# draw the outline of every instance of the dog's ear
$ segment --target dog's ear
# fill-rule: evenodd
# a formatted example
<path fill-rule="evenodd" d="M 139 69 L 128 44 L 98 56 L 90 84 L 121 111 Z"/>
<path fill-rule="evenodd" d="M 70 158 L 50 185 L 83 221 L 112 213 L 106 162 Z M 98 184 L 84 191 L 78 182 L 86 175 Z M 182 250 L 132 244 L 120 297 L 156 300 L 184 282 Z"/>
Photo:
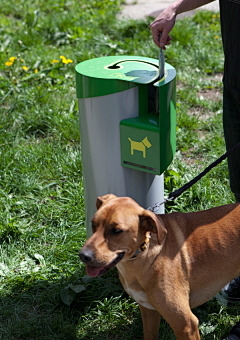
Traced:
<path fill-rule="evenodd" d="M 140 217 L 140 228 L 146 231 L 149 231 L 153 233 L 156 233 L 158 238 L 158 243 L 161 244 L 165 238 L 167 233 L 167 231 L 163 224 L 160 221 L 155 214 L 147 210 L 144 210 L 144 212 Z"/>
<path fill-rule="evenodd" d="M 99 196 L 97 199 L 96 204 L 97 209 L 99 209 L 103 203 L 109 200 L 116 198 L 116 197 L 118 197 L 113 194 L 107 194 L 103 196 Z"/>

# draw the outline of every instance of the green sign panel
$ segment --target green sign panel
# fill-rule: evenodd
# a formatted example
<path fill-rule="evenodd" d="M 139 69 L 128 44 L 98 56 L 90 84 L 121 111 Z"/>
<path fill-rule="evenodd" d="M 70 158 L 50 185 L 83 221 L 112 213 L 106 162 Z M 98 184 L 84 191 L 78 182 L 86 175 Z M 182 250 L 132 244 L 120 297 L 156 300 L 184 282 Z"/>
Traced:
<path fill-rule="evenodd" d="M 147 130 L 140 129 L 122 125 L 120 125 L 121 141 L 121 147 L 122 153 L 121 157 L 123 166 L 128 166 L 128 167 L 154 173 L 156 173 L 160 166 L 160 158 L 155 156 L 159 154 L 159 133 Z"/>
<path fill-rule="evenodd" d="M 138 86 L 139 114 L 137 117 L 123 120 L 120 123 L 121 161 L 122 166 L 128 167 L 134 169 L 159 175 L 165 171 L 171 162 L 175 153 L 176 147 L 176 77 L 174 77 L 174 73 L 170 71 L 168 74 L 171 76 L 166 78 L 159 87 L 158 93 L 159 99 L 159 112 L 149 112 L 148 99 L 148 85 L 143 84 Z"/>

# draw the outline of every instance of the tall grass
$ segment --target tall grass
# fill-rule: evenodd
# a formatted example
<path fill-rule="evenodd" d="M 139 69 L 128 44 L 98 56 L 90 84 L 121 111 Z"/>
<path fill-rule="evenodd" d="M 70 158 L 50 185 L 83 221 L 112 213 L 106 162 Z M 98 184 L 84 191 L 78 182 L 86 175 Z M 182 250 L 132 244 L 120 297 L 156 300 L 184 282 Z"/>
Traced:
<path fill-rule="evenodd" d="M 116 20 L 120 5 L 119 1 L 72 0 L 60 1 L 2 0 L 0 6 L 0 214 L 0 340 L 17 339 L 142 339 L 141 317 L 137 304 L 124 293 L 118 279 L 116 270 L 101 278 L 91 279 L 85 276 L 85 269 L 78 259 L 78 253 L 86 238 L 85 228 L 78 109 L 76 99 L 74 65 L 87 59 L 107 55 L 140 55 L 158 58 L 158 52 L 152 41 L 149 26 L 150 21 Z M 166 195 L 192 178 L 225 151 L 222 128 L 221 77 L 223 70 L 223 57 L 220 30 L 219 16 L 209 12 L 198 12 L 195 16 L 178 22 L 172 33 L 173 43 L 165 53 L 166 60 L 176 68 L 178 80 L 177 91 L 177 151 L 175 159 L 165 174 L 165 187 Z M 229 189 L 227 166 L 225 161 L 175 201 L 167 205 L 166 211 L 195 211 L 233 202 L 233 196 Z M 204 339 L 221 339 L 238 317 L 238 308 L 224 308 L 214 300 L 194 311 L 201 320 L 200 327 Z M 175 339 L 174 335 L 166 323 L 162 322 L 160 339 Z M 219 92 L 220 96 L 212 101 L 213 95 Z"/>

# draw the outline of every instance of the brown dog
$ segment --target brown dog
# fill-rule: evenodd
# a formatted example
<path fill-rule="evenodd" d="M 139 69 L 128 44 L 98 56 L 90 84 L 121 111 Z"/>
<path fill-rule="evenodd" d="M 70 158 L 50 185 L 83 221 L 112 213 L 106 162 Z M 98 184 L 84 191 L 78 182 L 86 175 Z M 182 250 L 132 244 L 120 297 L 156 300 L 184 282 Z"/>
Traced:
<path fill-rule="evenodd" d="M 227 205 L 200 212 L 188 213 L 174 213 L 163 215 L 157 215 L 141 207 L 134 201 L 128 197 L 120 198 L 110 194 L 97 199 L 97 211 L 92 220 L 93 235 L 89 238 L 81 250 L 79 256 L 86 265 L 88 275 L 95 277 L 104 274 L 112 267 L 116 265 L 119 272 L 120 279 L 125 291 L 139 303 L 143 322 L 144 340 L 157 340 L 161 314 L 172 328 L 178 340 L 199 340 L 198 320 L 190 310 L 194 307 L 199 306 L 210 299 L 233 278 L 240 275 L 240 204 Z"/>

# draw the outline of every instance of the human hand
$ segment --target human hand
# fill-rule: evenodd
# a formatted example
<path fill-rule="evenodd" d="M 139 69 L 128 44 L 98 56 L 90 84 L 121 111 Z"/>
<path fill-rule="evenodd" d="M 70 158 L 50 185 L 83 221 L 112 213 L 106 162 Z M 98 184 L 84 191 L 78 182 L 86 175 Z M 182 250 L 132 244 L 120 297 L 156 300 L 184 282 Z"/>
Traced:
<path fill-rule="evenodd" d="M 175 25 L 176 15 L 175 11 L 169 6 L 162 12 L 160 14 L 150 25 L 150 27 L 152 31 L 153 40 L 155 44 L 159 47 L 161 47 L 165 50 L 166 49 L 166 45 L 170 44 L 172 39 L 169 35 L 169 33 Z M 162 32 L 161 38 L 159 42 L 159 32 Z"/>

